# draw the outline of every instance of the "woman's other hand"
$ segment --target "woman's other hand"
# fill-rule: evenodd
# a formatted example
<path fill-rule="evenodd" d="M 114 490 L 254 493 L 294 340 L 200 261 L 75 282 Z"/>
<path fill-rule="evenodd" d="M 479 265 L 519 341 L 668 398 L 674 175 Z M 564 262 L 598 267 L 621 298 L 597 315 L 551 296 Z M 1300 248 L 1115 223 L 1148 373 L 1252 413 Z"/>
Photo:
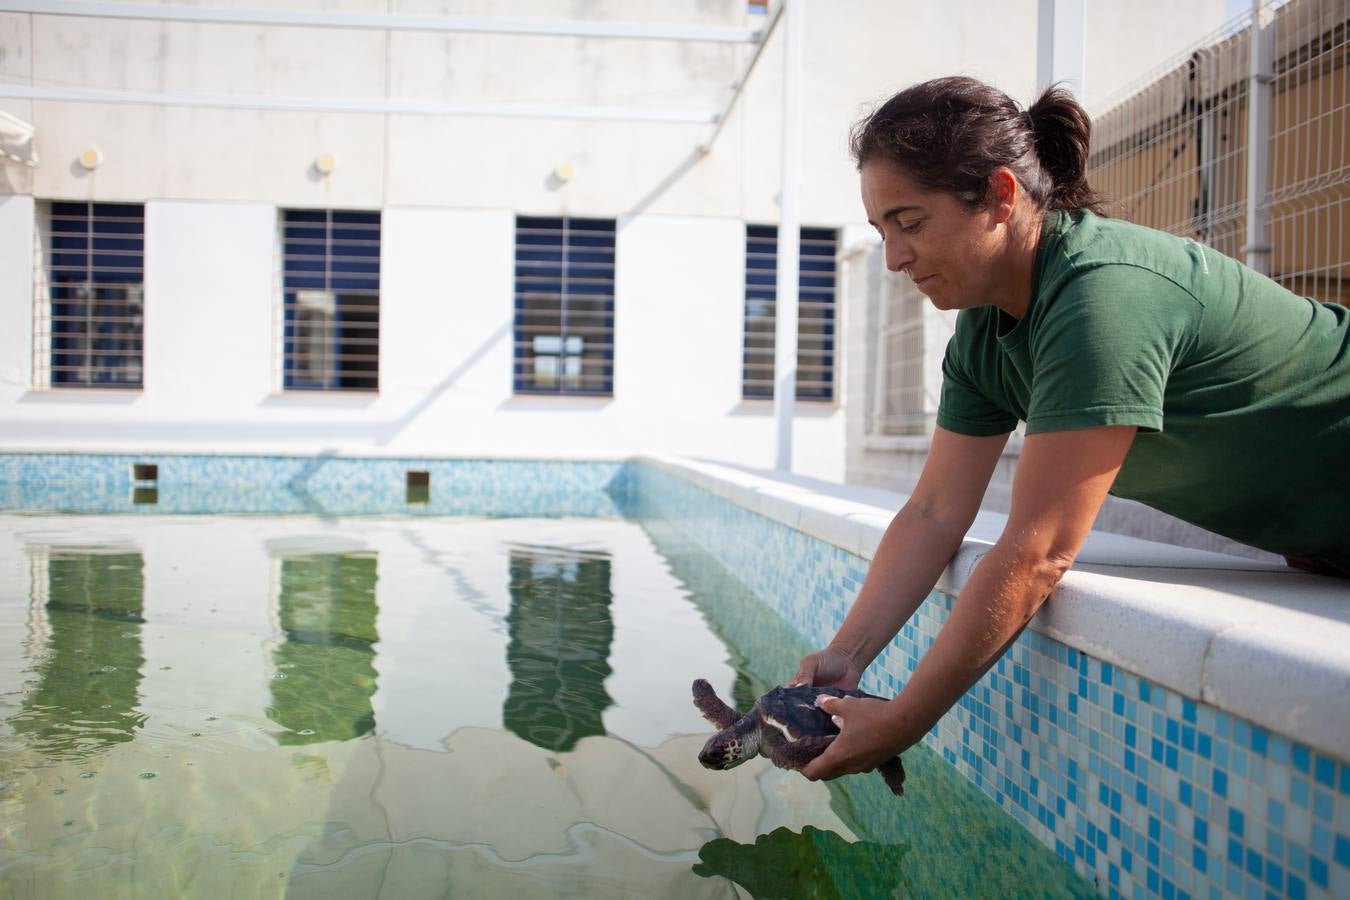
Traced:
<path fill-rule="evenodd" d="M 791 686 L 804 685 L 823 687 L 835 687 L 843 689 L 855 689 L 860 681 L 861 673 L 850 657 L 833 647 L 828 647 L 822 650 L 808 655 L 801 660 L 796 674 L 789 683 Z"/>
<path fill-rule="evenodd" d="M 894 702 L 879 699 L 846 697 L 839 698 L 822 695 L 816 699 L 817 706 L 830 715 L 841 732 L 823 753 L 801 770 L 803 775 L 812 781 L 871 771 L 901 751 L 906 742 L 897 736 Z"/>

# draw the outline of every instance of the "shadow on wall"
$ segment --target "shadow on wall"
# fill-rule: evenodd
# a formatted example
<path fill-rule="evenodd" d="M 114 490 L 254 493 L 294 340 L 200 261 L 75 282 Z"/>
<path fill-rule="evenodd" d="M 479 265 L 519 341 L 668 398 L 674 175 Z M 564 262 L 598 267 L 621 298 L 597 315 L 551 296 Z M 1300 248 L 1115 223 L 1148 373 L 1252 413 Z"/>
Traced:
<path fill-rule="evenodd" d="M 620 220 L 618 227 L 622 230 L 624 219 L 638 216 L 642 214 L 654 203 L 659 199 L 687 173 L 704 158 L 703 153 L 696 147 L 691 153 L 628 210 Z"/>
<path fill-rule="evenodd" d="M 31 194 L 33 189 L 33 170 L 9 164 L 0 163 L 0 194 L 17 195 Z"/>
<path fill-rule="evenodd" d="M 400 434 L 404 429 L 418 418 L 463 376 L 489 353 L 495 345 L 511 336 L 513 324 L 510 320 L 501 325 L 440 382 L 429 391 L 405 413 L 396 420 L 382 427 L 383 431 L 377 441 L 380 446 L 386 445 Z"/>

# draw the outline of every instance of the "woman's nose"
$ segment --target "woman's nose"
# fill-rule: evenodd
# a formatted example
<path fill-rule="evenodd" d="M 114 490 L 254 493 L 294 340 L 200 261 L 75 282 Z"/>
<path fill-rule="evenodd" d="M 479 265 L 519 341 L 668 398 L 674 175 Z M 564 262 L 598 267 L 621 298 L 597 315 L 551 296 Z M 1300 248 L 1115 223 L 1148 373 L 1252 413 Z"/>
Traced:
<path fill-rule="evenodd" d="M 890 271 L 897 272 L 903 271 L 911 266 L 914 260 L 914 255 L 911 249 L 905 241 L 893 238 L 886 241 L 885 246 L 887 267 Z"/>

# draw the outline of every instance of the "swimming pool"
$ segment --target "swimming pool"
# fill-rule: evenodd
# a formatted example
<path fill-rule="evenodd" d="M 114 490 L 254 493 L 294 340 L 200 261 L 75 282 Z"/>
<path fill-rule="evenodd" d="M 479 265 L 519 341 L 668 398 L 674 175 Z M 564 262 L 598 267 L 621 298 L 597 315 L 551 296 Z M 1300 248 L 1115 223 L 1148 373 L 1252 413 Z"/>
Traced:
<path fill-rule="evenodd" d="M 753 826 L 719 824 L 688 864 L 702 888 L 733 869 L 751 879 L 786 872 L 900 872 L 900 888 L 919 895 L 1016 895 L 1043 883 L 1053 896 L 1095 891 L 1114 897 L 1350 897 L 1350 681 L 1350 622 L 1343 596 L 1312 577 L 1158 546 L 1095 545 L 1092 537 L 1046 611 L 907 758 L 908 794 L 898 805 L 877 779 L 847 778 L 827 785 L 829 809 L 849 830 L 798 820 L 784 831 L 756 812 Z M 691 460 L 656 458 L 601 462 L 0 454 L 0 508 L 41 510 L 57 523 L 92 521 L 101 514 L 132 529 L 164 518 L 180 530 L 215 521 L 313 523 L 311 537 L 391 521 L 409 528 L 506 516 L 578 517 L 637 526 L 726 652 L 738 703 L 792 670 L 800 653 L 827 640 L 842 620 L 896 500 L 889 496 L 869 505 L 832 497 L 819 486 Z M 864 688 L 884 695 L 898 690 L 943 623 L 963 582 L 999 523 L 977 521 L 971 535 L 929 599 L 865 675 Z M 349 857 L 364 836 L 336 829 L 330 864 L 396 849 L 387 839 Z M 32 564 L 22 564 L 4 596 L 36 596 Z M 868 896 L 890 888 L 864 879 L 845 883 Z M 9 630 L 15 647 L 35 627 L 26 620 Z M 339 742 L 363 747 L 375 739 L 368 733 Z M 207 570 L 192 589 L 222 580 Z M 272 875 L 297 893 L 284 867 Z M 383 686 L 384 661 L 372 667 Z M 220 517 L 217 508 L 248 515 Z"/>
<path fill-rule="evenodd" d="M 695 757 L 710 731 L 689 702 L 689 682 L 703 676 L 741 705 L 789 673 L 806 647 L 802 638 L 678 528 L 630 501 L 627 486 L 590 497 L 597 515 L 572 515 L 583 489 L 554 504 L 561 514 L 526 517 L 295 514 L 167 515 L 130 504 L 121 514 L 0 513 L 0 782 L 0 884 L 13 896 L 444 896 L 732 896 L 733 881 L 762 892 L 782 878 L 817 896 L 871 896 L 894 888 L 912 894 L 1088 896 L 1094 889 L 927 748 L 909 752 L 907 797 L 895 800 L 874 775 L 817 785 L 758 760 L 731 772 L 705 772 Z M 95 505 L 130 502 L 133 496 L 116 485 Z M 312 490 L 327 511 L 346 501 Z"/>

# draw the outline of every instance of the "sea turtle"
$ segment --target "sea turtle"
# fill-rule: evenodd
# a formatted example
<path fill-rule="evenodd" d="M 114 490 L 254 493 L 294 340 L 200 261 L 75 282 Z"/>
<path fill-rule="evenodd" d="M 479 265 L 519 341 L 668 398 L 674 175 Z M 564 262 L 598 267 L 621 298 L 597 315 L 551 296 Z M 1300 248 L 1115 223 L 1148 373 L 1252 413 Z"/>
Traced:
<path fill-rule="evenodd" d="M 705 679 L 696 679 L 692 685 L 694 703 L 704 717 L 721 730 L 706 742 L 699 755 L 700 763 L 706 768 L 719 770 L 732 768 L 757 755 L 764 755 L 781 768 L 800 769 L 825 750 L 839 732 L 830 715 L 815 705 L 816 696 L 879 698 L 857 690 L 807 686 L 775 687 L 761 696 L 747 714 L 743 715 L 723 702 Z M 896 756 L 877 768 L 895 795 L 903 795 L 904 771 L 900 757 Z"/>

